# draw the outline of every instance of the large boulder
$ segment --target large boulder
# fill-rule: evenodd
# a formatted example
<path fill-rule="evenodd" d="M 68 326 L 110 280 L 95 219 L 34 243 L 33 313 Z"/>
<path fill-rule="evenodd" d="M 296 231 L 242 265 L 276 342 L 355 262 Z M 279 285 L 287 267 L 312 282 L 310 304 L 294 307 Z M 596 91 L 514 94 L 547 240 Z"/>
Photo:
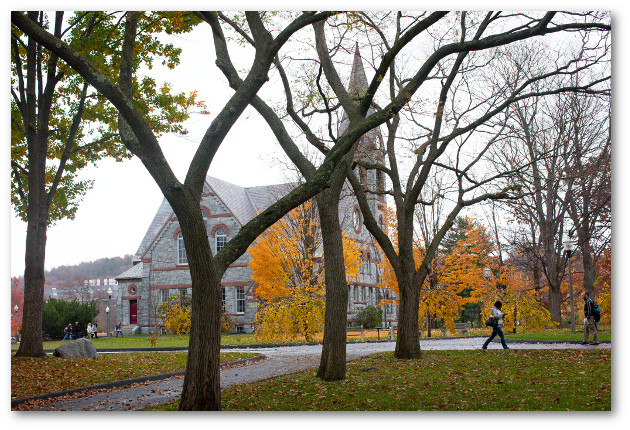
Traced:
<path fill-rule="evenodd" d="M 98 354 L 92 342 L 85 338 L 81 338 L 74 341 L 65 343 L 55 349 L 53 355 L 57 357 L 70 358 L 98 358 Z"/>

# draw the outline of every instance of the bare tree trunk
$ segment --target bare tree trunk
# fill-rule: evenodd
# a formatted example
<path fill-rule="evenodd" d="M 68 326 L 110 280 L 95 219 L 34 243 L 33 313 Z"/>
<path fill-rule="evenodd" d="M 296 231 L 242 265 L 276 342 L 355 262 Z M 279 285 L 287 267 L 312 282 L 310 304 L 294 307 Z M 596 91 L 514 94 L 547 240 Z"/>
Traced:
<path fill-rule="evenodd" d="M 398 283 L 400 296 L 399 307 L 400 305 L 399 318 L 398 333 L 395 350 L 395 357 L 401 359 L 415 359 L 421 356 L 419 332 L 418 313 L 419 309 L 420 289 L 414 288 L 412 282 L 406 279 L 398 279 Z"/>
<path fill-rule="evenodd" d="M 559 283 L 553 283 L 549 282 L 549 299 L 548 308 L 552 321 L 560 323 L 562 322 L 561 317 L 561 289 Z"/>
<path fill-rule="evenodd" d="M 198 204 L 192 204 L 190 216 L 184 217 L 178 216 L 184 238 L 194 291 L 192 295 L 191 331 L 187 365 L 179 410 L 221 410 L 220 386 L 220 286 L 221 274 L 217 273 L 216 267 L 211 252 L 206 230 L 198 209 Z"/>
<path fill-rule="evenodd" d="M 45 280 L 45 257 L 47 222 L 46 217 L 40 213 L 36 214 L 29 208 L 29 215 L 27 227 L 24 280 L 25 284 L 24 293 L 24 303 L 22 329 L 22 336 L 20 345 L 15 355 L 25 357 L 46 357 L 43 347 L 42 340 L 43 299 Z M 31 189 L 31 198 L 34 195 Z"/>
<path fill-rule="evenodd" d="M 24 302 L 22 332 L 22 339 L 16 356 L 31 357 L 46 357 L 42 342 L 43 299 L 45 280 L 45 255 L 48 217 L 48 207 L 45 183 L 46 165 L 46 148 L 48 133 L 47 121 L 40 123 L 37 118 L 36 59 L 36 44 L 34 38 L 29 38 L 28 44 L 27 63 L 28 68 L 26 89 L 27 95 L 26 111 L 24 118 L 28 151 L 28 172 L 29 188 L 27 214 L 27 230 L 25 254 L 24 291 Z M 47 114 L 45 106 L 49 106 L 48 101 L 41 100 L 42 114 Z M 30 12 L 29 16 L 33 21 L 37 20 L 38 12 Z"/>
<path fill-rule="evenodd" d="M 341 228 L 339 220 L 339 200 L 341 187 L 336 186 L 325 190 L 316 197 L 319 212 L 324 250 L 324 259 L 326 294 L 325 325 L 322 353 L 317 376 L 322 379 L 328 381 L 341 380 L 345 378 L 346 368 L 346 335 L 348 291 L 344 261 Z"/>

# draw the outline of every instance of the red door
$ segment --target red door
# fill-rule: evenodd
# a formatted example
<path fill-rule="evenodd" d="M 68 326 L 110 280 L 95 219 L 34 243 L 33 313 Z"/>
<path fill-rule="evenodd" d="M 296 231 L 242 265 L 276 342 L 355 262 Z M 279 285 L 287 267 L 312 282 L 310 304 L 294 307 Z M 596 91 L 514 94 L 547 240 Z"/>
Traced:
<path fill-rule="evenodd" d="M 130 300 L 130 319 L 129 317 L 130 324 L 137 324 L 137 300 Z"/>

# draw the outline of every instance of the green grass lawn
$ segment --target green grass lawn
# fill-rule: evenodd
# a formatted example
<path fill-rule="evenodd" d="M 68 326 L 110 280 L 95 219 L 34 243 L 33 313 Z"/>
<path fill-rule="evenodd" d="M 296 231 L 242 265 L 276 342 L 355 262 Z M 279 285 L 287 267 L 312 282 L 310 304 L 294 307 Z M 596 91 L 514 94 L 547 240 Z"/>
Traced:
<path fill-rule="evenodd" d="M 120 380 L 186 370 L 187 353 L 183 352 L 159 353 L 150 353 L 99 354 L 98 359 L 58 358 L 53 356 L 46 358 L 21 358 L 11 357 L 11 399 L 27 397 Z M 229 353 L 221 353 L 221 362 L 228 362 L 259 355 L 254 353 Z"/>
<path fill-rule="evenodd" d="M 333 382 L 325 382 L 317 378 L 314 370 L 251 384 L 229 387 L 222 391 L 222 410 L 237 411 L 417 411 L 540 411 L 544 410 L 563 411 L 611 411 L 611 350 L 469 350 L 463 351 L 424 351 L 419 360 L 396 360 L 391 353 L 381 353 L 348 363 L 346 380 Z M 177 410 L 178 401 L 149 409 L 152 410 Z"/>
<path fill-rule="evenodd" d="M 104 338 L 91 339 L 95 347 L 100 350 L 120 348 L 152 348 L 148 335 L 133 335 L 122 338 Z M 567 341 L 572 340 L 581 341 L 583 337 L 580 326 L 576 333 L 571 333 L 569 329 L 560 329 L 534 333 L 506 333 L 507 339 L 542 340 L 548 340 Z M 257 345 L 269 343 L 268 341 L 257 341 L 253 334 L 235 334 L 233 335 L 222 335 L 221 340 L 221 345 Z M 164 335 L 157 337 L 155 348 L 180 347 L 188 347 L 189 341 L 189 336 Z M 378 335 L 375 329 L 364 333 L 364 340 L 387 340 L 387 332 L 382 329 Z M 485 329 L 472 329 L 471 336 L 489 336 L 491 330 Z M 44 350 L 53 350 L 65 341 L 44 342 Z M 610 330 L 599 332 L 599 340 L 610 341 L 611 337 Z M 360 334 L 356 332 L 348 332 L 348 342 L 360 341 Z M 305 343 L 304 339 L 274 341 L 274 343 Z M 432 338 L 441 337 L 440 330 L 433 330 Z M 13 352 L 18 349 L 18 344 L 12 344 L 11 348 Z M 423 339 L 428 337 L 425 331 Z M 315 341 L 321 341 L 320 335 Z"/>

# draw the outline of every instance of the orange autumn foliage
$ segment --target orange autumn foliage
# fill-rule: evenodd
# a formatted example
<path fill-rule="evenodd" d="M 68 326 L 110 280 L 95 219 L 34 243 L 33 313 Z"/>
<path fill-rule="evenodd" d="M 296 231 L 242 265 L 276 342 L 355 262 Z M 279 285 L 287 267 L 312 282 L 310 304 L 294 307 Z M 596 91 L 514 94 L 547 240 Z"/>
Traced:
<path fill-rule="evenodd" d="M 264 232 L 249 249 L 251 260 L 249 264 L 253 272 L 252 279 L 257 283 L 256 294 L 261 301 L 256 318 L 257 327 L 256 336 L 260 339 L 281 339 L 302 336 L 308 339 L 318 332 L 323 330 L 323 319 L 325 307 L 325 283 L 323 257 L 323 241 L 315 204 L 309 201 L 292 211 Z M 361 262 L 361 255 L 356 243 L 344 233 L 343 240 L 344 259 L 347 278 L 356 278 Z"/>

